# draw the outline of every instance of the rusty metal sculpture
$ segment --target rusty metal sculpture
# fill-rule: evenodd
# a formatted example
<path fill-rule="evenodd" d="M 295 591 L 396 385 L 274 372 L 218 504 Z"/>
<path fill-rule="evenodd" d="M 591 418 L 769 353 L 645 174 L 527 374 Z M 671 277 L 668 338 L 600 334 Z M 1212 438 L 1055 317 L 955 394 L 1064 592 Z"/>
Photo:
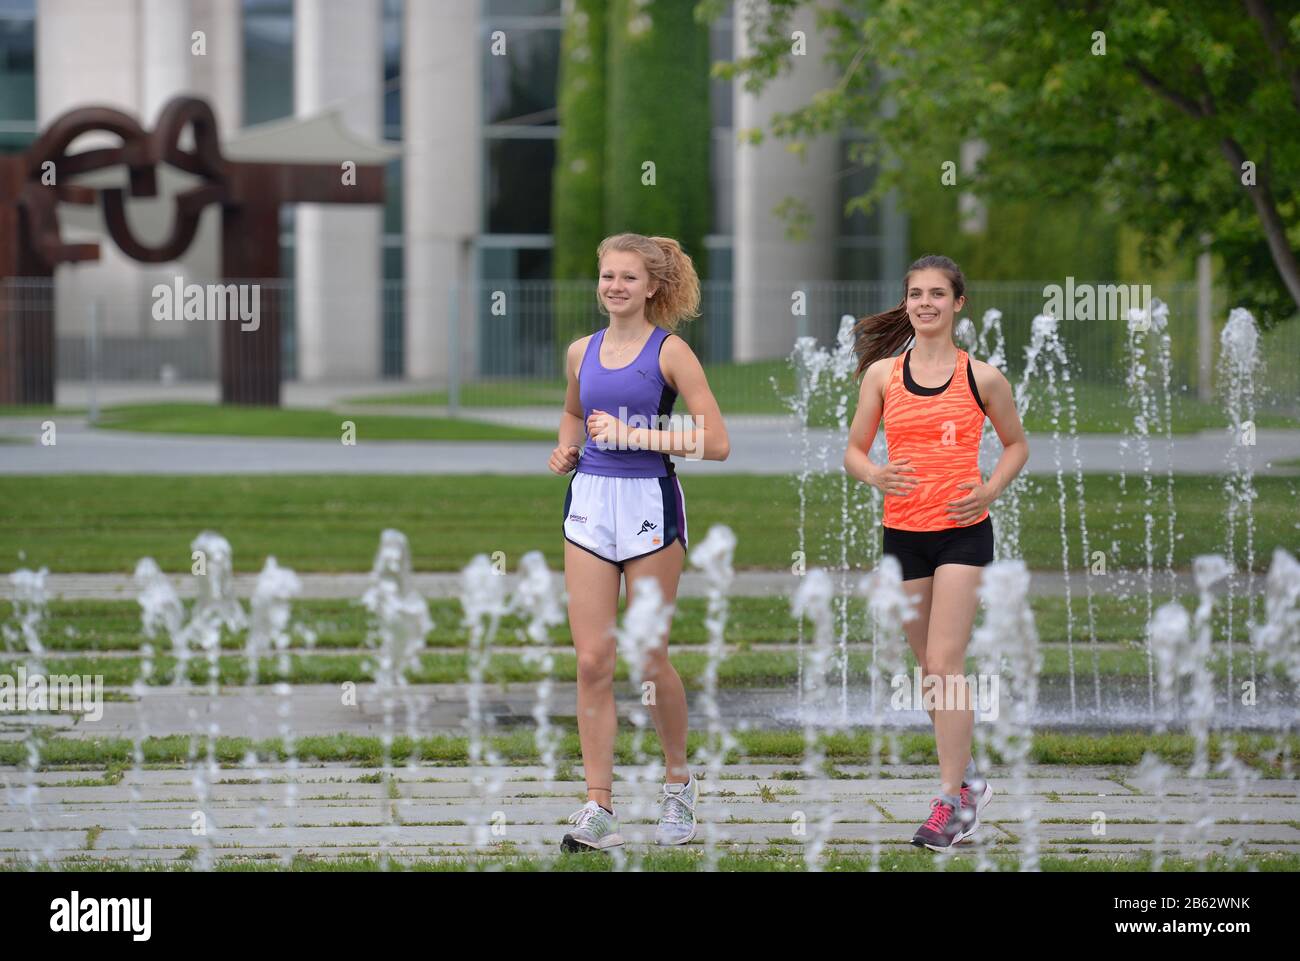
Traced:
<path fill-rule="evenodd" d="M 109 107 L 79 107 L 59 117 L 24 153 L 0 157 L 0 288 L 8 278 L 52 278 L 58 265 L 99 259 L 98 243 L 64 243 L 57 216 L 58 203 L 92 204 L 99 195 L 109 236 L 126 255 L 144 263 L 163 263 L 180 259 L 193 241 L 203 209 L 216 202 L 222 209 L 221 274 L 224 283 L 251 283 L 280 277 L 280 206 L 289 203 L 383 203 L 384 195 L 383 166 L 358 165 L 346 184 L 336 164 L 235 162 L 222 157 L 214 114 L 204 99 L 177 96 L 166 105 L 153 132 L 145 131 L 131 116 Z M 280 396 L 281 330 L 277 290 L 262 289 L 260 322 L 254 330 L 242 329 L 238 316 L 226 320 L 220 336 L 222 403 L 278 405 Z M 32 308 L 29 301 L 20 323 L 5 323 L 11 300 L 0 295 L 0 404 L 52 404 L 54 400 L 54 302 L 50 292 Z M 126 196 L 121 188 L 97 190 L 67 182 L 73 176 L 120 164 L 128 167 L 130 196 L 145 197 L 157 195 L 156 167 L 163 162 L 202 179 L 200 184 L 176 196 L 171 236 L 154 248 L 134 237 L 126 218 Z M 81 135 L 101 130 L 120 137 L 121 144 L 68 154 L 67 147 Z M 194 150 L 182 150 L 179 141 L 185 128 L 191 128 Z"/>

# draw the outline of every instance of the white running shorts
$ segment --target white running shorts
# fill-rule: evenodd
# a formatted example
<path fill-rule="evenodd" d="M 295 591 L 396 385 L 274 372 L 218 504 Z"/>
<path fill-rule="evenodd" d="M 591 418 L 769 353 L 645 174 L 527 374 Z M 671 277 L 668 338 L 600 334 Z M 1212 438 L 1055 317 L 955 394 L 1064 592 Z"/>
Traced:
<path fill-rule="evenodd" d="M 623 562 L 660 551 L 680 539 L 685 550 L 688 544 L 684 497 L 676 474 L 660 477 L 617 477 L 574 471 L 565 497 L 563 531 L 565 539 L 623 569 Z"/>

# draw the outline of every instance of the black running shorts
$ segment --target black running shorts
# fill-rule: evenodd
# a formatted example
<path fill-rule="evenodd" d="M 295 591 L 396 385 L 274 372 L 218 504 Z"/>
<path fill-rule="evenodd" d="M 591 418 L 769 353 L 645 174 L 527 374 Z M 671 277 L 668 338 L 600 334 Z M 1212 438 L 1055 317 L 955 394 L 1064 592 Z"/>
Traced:
<path fill-rule="evenodd" d="M 992 562 L 994 555 L 994 540 L 991 518 L 987 516 L 982 520 L 972 525 L 937 531 L 909 531 L 883 527 L 883 553 L 897 557 L 901 565 L 903 581 L 933 576 L 935 569 L 942 564 L 959 564 L 975 566 L 984 566 Z"/>

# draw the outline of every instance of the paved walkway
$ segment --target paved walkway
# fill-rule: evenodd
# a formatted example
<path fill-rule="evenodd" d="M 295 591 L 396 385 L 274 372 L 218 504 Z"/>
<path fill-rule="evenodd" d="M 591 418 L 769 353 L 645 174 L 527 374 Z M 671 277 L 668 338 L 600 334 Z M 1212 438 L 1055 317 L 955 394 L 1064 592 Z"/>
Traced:
<path fill-rule="evenodd" d="M 472 474 L 551 475 L 547 467 L 553 441 L 367 441 L 362 428 L 356 445 L 302 438 L 273 438 L 154 434 L 92 429 L 81 416 L 57 417 L 57 444 L 41 445 L 42 417 L 0 417 L 0 474 L 229 474 L 307 473 L 312 474 Z M 674 458 L 682 475 L 714 473 L 788 474 L 806 462 L 813 471 L 841 471 L 845 439 L 841 432 L 822 429 L 808 431 L 807 448 L 792 417 L 736 415 L 726 418 L 732 454 L 724 462 Z M 1232 445 L 1226 431 L 1209 431 L 1151 445 L 1151 462 L 1155 472 L 1225 473 Z M 1086 434 L 1078 437 L 1078 462 L 1085 472 L 1139 472 L 1141 459 L 1132 439 L 1117 435 Z M 1258 430 L 1255 446 L 1242 448 L 1258 474 L 1299 475 L 1300 448 L 1300 431 Z M 474 409 L 471 416 L 496 423 L 556 430 L 557 412 L 547 408 Z M 1027 474 L 1055 475 L 1059 448 L 1048 435 L 1031 435 Z M 1060 464 L 1071 474 L 1075 464 L 1074 442 L 1067 439 L 1059 446 Z M 996 442 L 982 459 L 986 471 L 997 461 Z M 415 417 L 436 409 L 392 408 L 395 412 Z M 884 435 L 878 435 L 872 457 L 885 458 Z M 340 417 L 352 412 L 377 412 L 376 408 L 343 408 Z"/>
<path fill-rule="evenodd" d="M 533 765 L 475 770 L 463 767 L 398 767 L 389 782 L 374 784 L 376 768 L 332 764 L 295 767 L 278 764 L 219 771 L 206 804 L 197 800 L 190 770 L 128 771 L 117 784 L 88 785 L 102 770 L 21 774 L 3 768 L 0 809 L 0 860 L 87 858 L 111 860 L 175 860 L 205 848 L 212 859 L 393 856 L 404 861 L 500 854 L 556 855 L 570 814 L 585 801 L 580 766 L 568 781 Z M 1239 789 L 1231 782 L 1173 778 L 1165 784 L 1165 798 L 1137 790 L 1127 767 L 1032 767 L 1026 780 L 1015 784 L 1002 769 L 987 772 L 996 793 L 984 814 L 980 830 L 959 856 L 975 860 L 984 852 L 1022 852 L 1032 837 L 1043 855 L 1109 857 L 1153 852 L 1182 857 L 1237 853 L 1300 852 L 1300 781 L 1260 780 Z M 910 850 L 910 835 L 927 816 L 934 789 L 933 767 L 890 766 L 879 776 L 863 765 L 841 765 L 838 779 L 802 779 L 795 764 L 728 764 L 717 783 L 701 778 L 701 833 L 688 849 L 700 853 L 707 835 L 726 853 L 769 853 L 773 844 L 796 859 L 819 834 L 826 814 L 835 819 L 824 828 L 828 853 L 861 856 Z M 615 768 L 616 798 L 628 855 L 651 850 L 658 784 L 631 784 L 640 770 L 622 764 Z M 204 812 L 207 834 L 193 833 L 199 810 Z M 34 780 L 41 786 L 29 803 L 25 785 Z"/>
<path fill-rule="evenodd" d="M 47 592 L 55 599 L 107 599 L 134 600 L 140 593 L 131 575 L 114 573 L 49 573 L 45 581 Z M 360 598 L 369 585 L 369 573 L 299 573 L 302 599 Z M 1113 572 L 1106 576 L 1088 576 L 1081 571 L 1071 572 L 1068 582 L 1072 596 L 1085 597 L 1090 579 L 1094 596 L 1145 596 L 1145 580 L 1141 572 Z M 785 571 L 738 571 L 727 595 L 791 597 L 798 583 L 797 576 Z M 412 575 L 415 588 L 426 598 L 453 598 L 461 596 L 461 575 L 457 572 L 423 572 Z M 1029 592 L 1037 596 L 1064 596 L 1068 581 L 1060 571 L 1032 571 Z M 707 597 L 707 584 L 702 574 L 689 570 L 682 573 L 678 597 Z M 182 599 L 196 597 L 196 586 L 192 575 L 170 573 L 169 578 Z M 251 599 L 258 575 L 247 573 L 233 576 L 236 596 Z M 1195 593 L 1195 585 L 1190 571 L 1176 572 L 1177 591 L 1181 594 Z M 1246 590 L 1247 577 L 1238 573 L 1215 588 L 1224 593 L 1228 582 L 1238 595 Z M 1157 595 L 1168 592 L 1169 579 L 1166 571 L 1156 570 L 1152 586 Z M 1257 572 L 1253 580 L 1254 593 L 1263 593 L 1266 575 Z M 0 581 L 0 601 L 12 597 L 12 586 Z M 865 571 L 851 572 L 848 584 L 851 592 Z M 517 575 L 506 574 L 506 591 L 514 590 Z"/>
<path fill-rule="evenodd" d="M 0 713 L 0 741 L 21 741 L 34 729 L 78 739 L 134 736 L 135 732 L 186 733 L 213 724 L 221 736 L 260 738 L 276 733 L 285 717 L 297 736 L 344 734 L 377 738 L 386 731 L 382 694 L 373 682 L 358 680 L 355 701 L 344 704 L 339 684 L 291 684 L 286 700 L 273 684 L 221 686 L 213 698 L 204 684 L 150 686 L 141 700 L 129 686 L 105 685 L 115 695 L 86 715 L 77 711 Z M 892 685 L 879 686 L 874 704 L 869 681 L 855 670 L 849 683 L 818 709 L 801 703 L 795 681 L 764 687 L 719 687 L 716 698 L 721 717 L 732 730 L 767 731 L 801 730 L 806 723 L 863 729 L 880 726 L 890 730 L 924 732 L 933 729 L 920 704 L 894 705 Z M 1041 675 L 1032 720 L 1035 730 L 1093 734 L 1153 729 L 1146 677 L 1106 675 L 1095 706 L 1087 653 L 1081 645 L 1073 708 L 1068 675 Z M 411 684 L 394 696 L 392 722 L 395 733 L 414 729 L 422 735 L 464 735 L 473 689 L 469 683 Z M 1259 705 L 1248 710 L 1227 702 L 1227 686 L 1217 680 L 1213 686 L 1215 727 L 1244 731 L 1277 731 L 1295 724 L 1297 691 L 1261 676 L 1258 689 Z M 499 734 L 533 730 L 540 688 L 533 682 L 493 682 L 474 694 L 485 724 Z M 552 682 L 547 711 L 554 723 L 576 726 L 577 683 L 557 680 Z M 622 682 L 614 686 L 619 724 L 630 725 L 639 704 L 639 690 Z M 707 716 L 704 692 L 693 686 L 686 689 L 688 713 L 700 723 Z M 313 657 L 338 658 L 341 652 L 327 649 L 313 654 L 298 648 L 293 653 L 304 663 Z M 18 657 L 0 654 L 0 672 L 11 672 Z M 669 654 L 701 653 L 699 646 L 673 646 Z M 869 657 L 869 644 L 851 644 L 850 653 Z M 458 658 L 456 650 L 429 650 L 434 658 Z M 1187 720 L 1180 712 L 1172 723 L 1180 729 Z M 980 725 L 992 720 L 985 711 L 981 706 Z M 498 655 L 519 649 L 493 648 Z"/>

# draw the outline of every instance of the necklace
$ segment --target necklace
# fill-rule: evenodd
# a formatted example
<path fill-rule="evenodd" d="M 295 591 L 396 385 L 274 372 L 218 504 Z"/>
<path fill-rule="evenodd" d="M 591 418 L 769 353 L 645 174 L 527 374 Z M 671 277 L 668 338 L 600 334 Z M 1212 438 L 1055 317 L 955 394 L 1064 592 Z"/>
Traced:
<path fill-rule="evenodd" d="M 613 352 L 613 359 L 616 360 L 621 359 L 622 353 L 629 347 L 636 343 L 645 343 L 645 338 L 640 339 L 635 341 L 630 341 L 620 347 L 616 347 Z M 608 343 L 608 337 L 604 338 Z"/>

